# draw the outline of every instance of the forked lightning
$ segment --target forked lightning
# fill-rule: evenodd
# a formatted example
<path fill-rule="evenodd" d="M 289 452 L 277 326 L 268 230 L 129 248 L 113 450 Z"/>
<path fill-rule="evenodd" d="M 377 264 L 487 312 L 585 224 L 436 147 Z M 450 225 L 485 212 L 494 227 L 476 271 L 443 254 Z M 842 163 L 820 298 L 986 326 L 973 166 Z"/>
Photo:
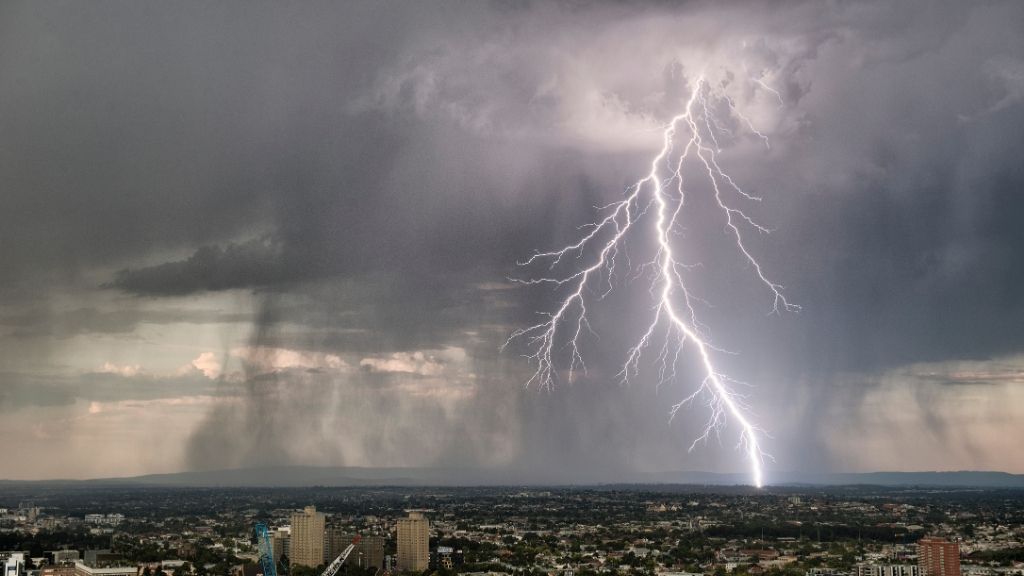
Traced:
<path fill-rule="evenodd" d="M 704 377 L 694 392 L 670 408 L 672 418 L 686 405 L 700 399 L 711 411 L 703 433 L 694 440 L 689 449 L 723 431 L 728 416 L 740 425 L 738 444 L 748 460 L 753 484 L 759 487 L 763 484 L 762 464 L 766 454 L 760 445 L 758 428 L 752 423 L 742 396 L 729 387 L 730 380 L 714 366 L 713 349 L 697 316 L 694 297 L 687 288 L 686 279 L 697 267 L 680 262 L 673 247 L 688 191 L 683 175 L 688 161 L 696 167 L 698 175 L 707 180 L 709 192 L 739 255 L 773 299 L 772 311 L 800 309 L 785 298 L 781 286 L 770 280 L 746 246 L 742 230 L 769 232 L 738 207 L 736 203 L 761 200 L 742 189 L 719 165 L 719 137 L 733 134 L 712 112 L 725 109 L 736 125 L 768 144 L 768 140 L 736 106 L 733 98 L 701 77 L 696 82 L 684 110 L 664 127 L 662 148 L 652 160 L 648 174 L 627 189 L 625 198 L 602 209 L 603 218 L 582 228 L 587 232 L 574 243 L 557 250 L 535 254 L 520 266 L 545 265 L 549 271 L 559 270 L 565 258 L 587 263 L 560 275 L 518 280 L 526 284 L 550 284 L 565 293 L 554 312 L 543 313 L 547 321 L 515 331 L 505 344 L 521 338 L 527 343 L 535 370 L 527 385 L 553 386 L 561 369 L 570 381 L 586 366 L 579 345 L 585 329 L 589 331 L 588 304 L 598 301 L 611 291 L 620 253 L 629 233 L 646 231 L 652 235 L 652 258 L 640 267 L 640 273 L 650 270 L 651 322 L 628 353 L 619 375 L 625 382 L 638 373 L 642 352 L 658 339 L 661 346 L 656 358 L 662 383 L 676 378 L 676 366 L 687 343 L 698 356 Z M 567 366 L 556 366 L 555 350 L 564 344 L 568 349 Z"/>

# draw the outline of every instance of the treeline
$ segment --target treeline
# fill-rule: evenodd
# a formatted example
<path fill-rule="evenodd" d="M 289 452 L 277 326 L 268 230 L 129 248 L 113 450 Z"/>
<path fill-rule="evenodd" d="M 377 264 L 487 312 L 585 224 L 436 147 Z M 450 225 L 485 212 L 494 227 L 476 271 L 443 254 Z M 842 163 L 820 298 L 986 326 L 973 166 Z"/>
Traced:
<path fill-rule="evenodd" d="M 1024 562 L 1024 547 L 996 550 L 976 551 L 969 555 L 970 562 L 979 563 L 995 562 L 1001 565 L 1006 566 L 1013 564 L 1015 562 Z"/>
<path fill-rule="evenodd" d="M 28 551 L 30 557 L 42 557 L 45 552 L 67 548 L 80 550 L 110 548 L 110 535 L 94 535 L 84 531 L 41 531 L 35 534 L 20 531 L 6 532 L 0 533 L 0 550 Z"/>

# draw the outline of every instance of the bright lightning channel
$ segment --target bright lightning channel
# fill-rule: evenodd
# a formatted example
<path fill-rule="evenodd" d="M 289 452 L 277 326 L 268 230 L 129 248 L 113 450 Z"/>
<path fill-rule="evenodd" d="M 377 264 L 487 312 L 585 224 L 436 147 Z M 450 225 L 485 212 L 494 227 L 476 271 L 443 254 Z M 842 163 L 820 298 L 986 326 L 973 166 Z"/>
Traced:
<path fill-rule="evenodd" d="M 684 187 L 684 162 L 695 158 L 710 187 L 712 198 L 740 257 L 748 263 L 757 279 L 773 297 L 772 312 L 799 310 L 783 296 L 782 286 L 770 280 L 747 248 L 741 229 L 769 232 L 735 205 L 735 201 L 761 201 L 745 191 L 721 168 L 717 156 L 721 151 L 717 137 L 733 133 L 718 121 L 711 110 L 724 109 L 741 126 L 768 145 L 768 140 L 738 108 L 732 98 L 700 77 L 682 113 L 674 116 L 664 128 L 662 148 L 652 160 L 648 174 L 627 189 L 625 198 L 603 208 L 604 218 L 583 227 L 587 231 L 578 241 L 555 251 L 538 253 L 519 265 L 547 264 L 549 270 L 555 270 L 568 255 L 579 261 L 591 250 L 598 252 L 592 263 L 565 275 L 516 280 L 525 284 L 549 284 L 568 291 L 554 312 L 542 313 L 547 321 L 514 331 L 504 345 L 520 339 L 527 343 L 535 370 L 527 383 L 551 389 L 558 376 L 554 350 L 563 340 L 569 351 L 567 377 L 571 382 L 578 371 L 587 371 L 579 345 L 584 329 L 590 330 L 587 304 L 592 299 L 600 300 L 612 290 L 619 252 L 632 229 L 647 226 L 655 241 L 653 258 L 640 268 L 651 271 L 652 316 L 649 325 L 629 352 L 618 376 L 625 382 L 638 373 L 642 353 L 658 337 L 664 338 L 656 361 L 660 363 L 660 384 L 674 379 L 680 355 L 687 342 L 696 350 L 704 376 L 694 392 L 670 408 L 672 419 L 684 407 L 700 398 L 711 412 L 703 431 L 688 448 L 720 435 L 729 416 L 740 426 L 737 448 L 745 452 L 754 486 L 763 486 L 762 462 L 767 455 L 761 448 L 758 428 L 751 422 L 743 396 L 729 388 L 732 381 L 714 366 L 713 352 L 719 351 L 710 344 L 693 304 L 698 300 L 687 288 L 685 278 L 694 267 L 678 260 L 671 239 L 678 227 L 688 190 Z M 607 279 L 607 285 L 596 286 L 602 276 Z"/>

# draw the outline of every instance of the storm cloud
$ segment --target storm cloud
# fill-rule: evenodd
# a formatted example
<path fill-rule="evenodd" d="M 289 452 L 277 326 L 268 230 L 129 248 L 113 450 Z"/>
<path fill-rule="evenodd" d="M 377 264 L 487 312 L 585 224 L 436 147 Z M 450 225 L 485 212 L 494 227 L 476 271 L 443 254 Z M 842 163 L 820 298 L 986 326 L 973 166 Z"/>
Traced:
<path fill-rule="evenodd" d="M 802 312 L 771 316 L 772 303 L 727 242 L 723 225 L 698 200 L 683 240 L 707 272 L 694 288 L 713 304 L 702 312 L 731 376 L 752 384 L 748 398 L 780 470 L 982 467 L 1024 472 L 1024 452 L 997 439 L 1019 432 L 1024 321 L 1024 164 L 1024 7 L 1017 3 L 791 2 L 758 5 L 702 2 L 303 3 L 7 3 L 0 7 L 0 341 L 1 405 L 14 419 L 4 438 L 35 433 L 16 422 L 74 419 L 76 430 L 120 408 L 110 377 L 147 390 L 123 393 L 123 400 L 143 400 L 179 426 L 169 460 L 133 462 L 126 443 L 92 475 L 263 464 L 502 466 L 610 480 L 623 471 L 683 469 L 734 470 L 743 466 L 727 428 L 721 442 L 686 451 L 707 416 L 696 406 L 668 423 L 668 407 L 690 391 L 695 374 L 656 388 L 654 370 L 625 387 L 615 378 L 647 306 L 618 292 L 595 308 L 587 377 L 544 394 L 523 387 L 531 369 L 517 344 L 500 351 L 508 335 L 554 303 L 551 289 L 515 285 L 521 259 L 578 238 L 579 228 L 644 172 L 659 143 L 658 127 L 682 107 L 699 73 L 731 89 L 743 114 L 769 138 L 723 137 L 721 159 L 735 179 L 764 200 L 749 209 L 773 233 L 749 238 L 752 250 Z M 65 452 L 72 443 L 38 432 L 29 446 Z M 29 459 L 23 477 L 75 474 Z M 911 430 L 927 438 L 915 448 L 883 441 Z M 968 397 L 989 407 L 965 410 Z"/>

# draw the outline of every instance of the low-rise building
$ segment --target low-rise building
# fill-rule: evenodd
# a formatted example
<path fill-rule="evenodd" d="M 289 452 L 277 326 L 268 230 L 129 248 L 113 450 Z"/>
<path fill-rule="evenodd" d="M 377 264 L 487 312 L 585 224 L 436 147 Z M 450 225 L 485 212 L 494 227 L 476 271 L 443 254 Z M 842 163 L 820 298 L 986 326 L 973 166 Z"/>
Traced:
<path fill-rule="evenodd" d="M 134 566 L 116 566 L 96 567 L 90 566 L 83 562 L 77 562 L 74 564 L 75 572 L 75 576 L 138 576 L 139 572 L 138 567 Z"/>
<path fill-rule="evenodd" d="M 860 564 L 855 567 L 853 576 L 920 576 L 920 570 L 919 566 L 910 564 Z"/>
<path fill-rule="evenodd" d="M 0 561 L 2 561 L 4 570 L 2 576 L 24 576 L 25 572 L 25 554 L 21 552 L 4 552 L 0 554 Z"/>

